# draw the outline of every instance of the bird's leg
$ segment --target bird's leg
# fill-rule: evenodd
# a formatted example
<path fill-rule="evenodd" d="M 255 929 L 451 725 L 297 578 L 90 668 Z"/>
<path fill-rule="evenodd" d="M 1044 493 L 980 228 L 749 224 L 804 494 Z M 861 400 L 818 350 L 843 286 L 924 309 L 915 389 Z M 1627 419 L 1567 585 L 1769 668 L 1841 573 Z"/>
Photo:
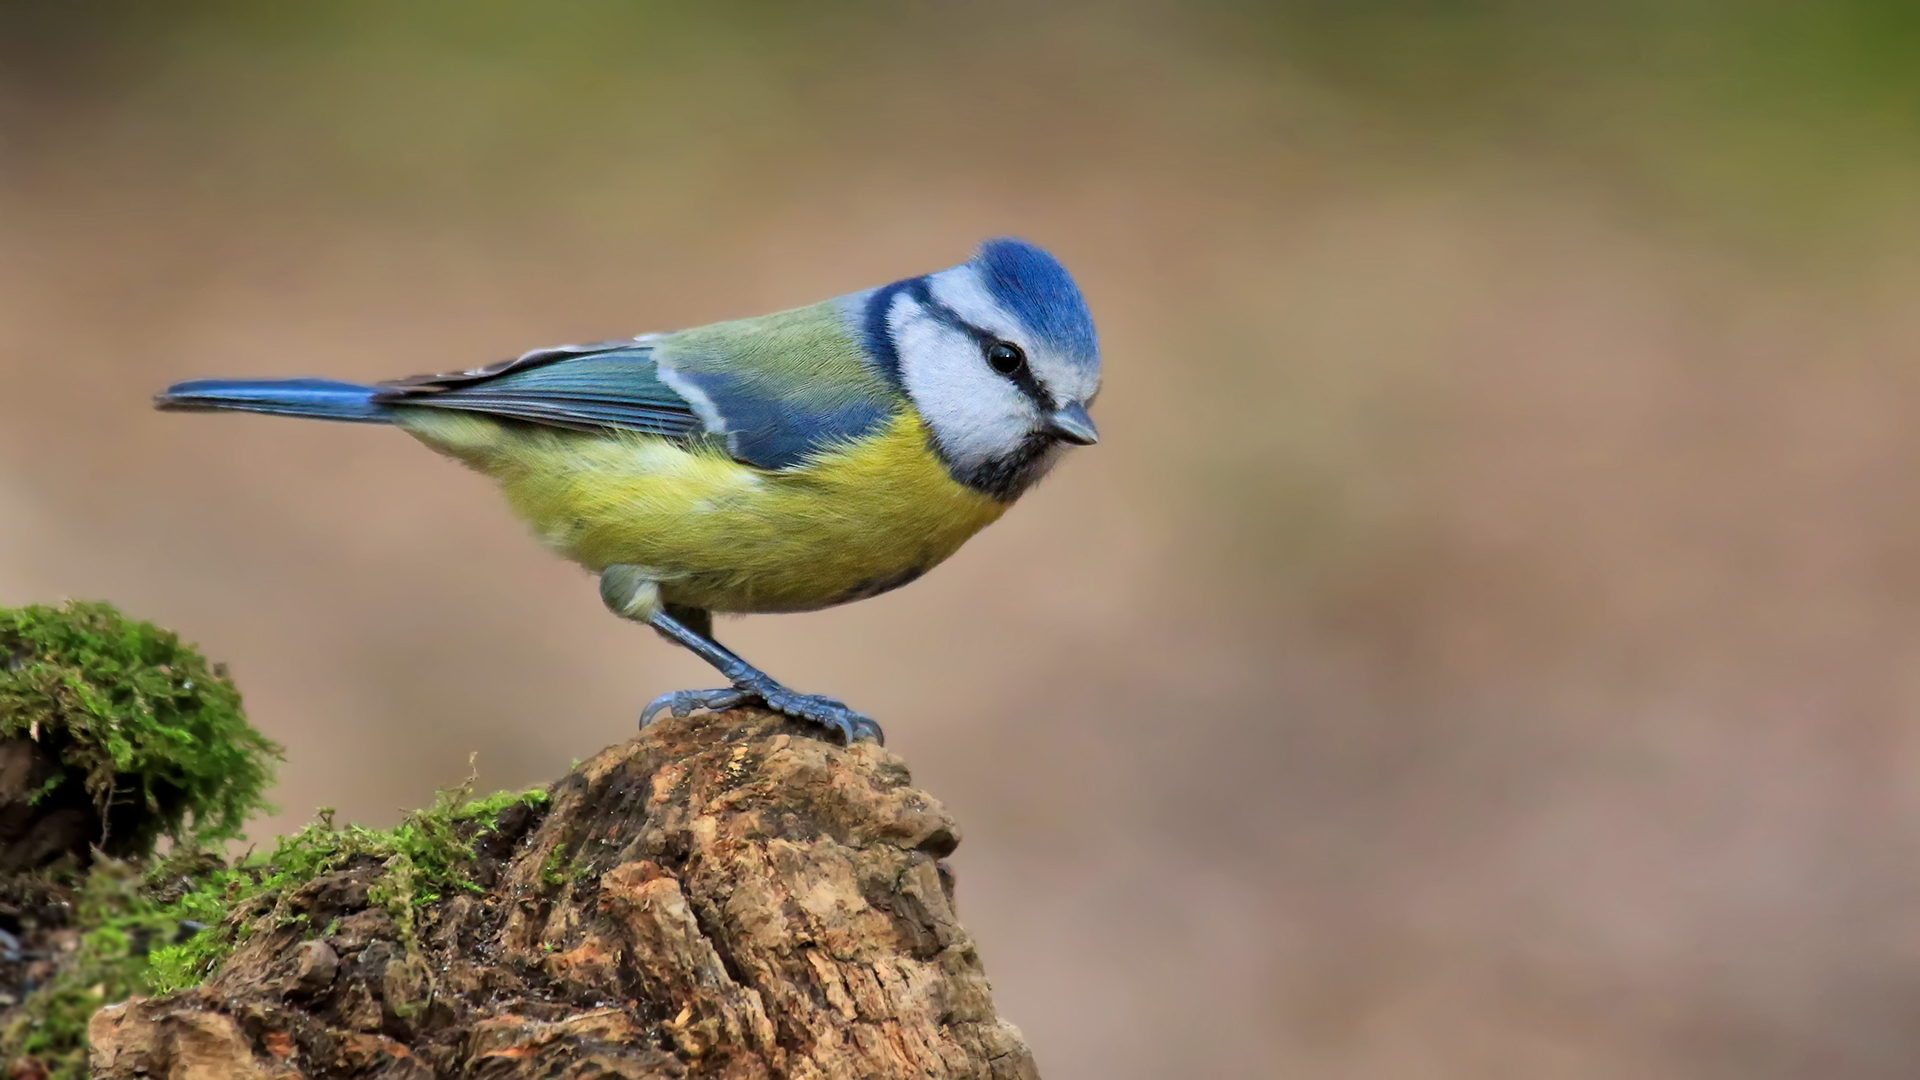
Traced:
<path fill-rule="evenodd" d="M 717 689 L 675 691 L 662 695 L 649 704 L 642 714 L 640 724 L 645 727 L 662 710 L 670 711 L 675 717 L 683 717 L 697 709 L 720 711 L 751 700 L 751 694 L 731 686 Z M 713 615 L 709 610 L 662 603 L 662 613 L 680 624 L 683 629 L 695 637 L 719 646 L 712 632 Z M 681 637 L 655 628 L 662 636 L 678 644 L 682 643 Z M 650 616 L 640 620 L 652 624 Z"/>
<path fill-rule="evenodd" d="M 717 644 L 713 630 L 713 614 L 710 610 L 668 603 L 662 605 L 665 612 L 690 631 Z M 671 635 L 662 633 L 663 637 L 678 641 Z"/>
<path fill-rule="evenodd" d="M 792 691 L 714 640 L 710 611 L 667 604 L 660 599 L 658 584 L 643 568 L 616 564 L 603 571 L 600 582 L 603 601 L 617 616 L 644 623 L 709 663 L 732 683 L 727 688 L 671 692 L 656 699 L 643 711 L 640 722 L 643 727 L 664 710 L 680 717 L 701 708 L 717 711 L 755 700 L 776 711 L 839 732 L 849 744 L 862 739 L 885 740 L 879 724 L 835 699 Z"/>

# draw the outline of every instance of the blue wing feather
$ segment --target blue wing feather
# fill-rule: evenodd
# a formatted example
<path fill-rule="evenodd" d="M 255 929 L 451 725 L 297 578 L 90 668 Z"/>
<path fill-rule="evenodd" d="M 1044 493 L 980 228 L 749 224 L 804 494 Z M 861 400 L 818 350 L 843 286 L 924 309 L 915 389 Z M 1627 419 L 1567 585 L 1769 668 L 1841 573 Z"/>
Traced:
<path fill-rule="evenodd" d="M 501 365 L 453 375 L 427 376 L 387 384 L 377 400 L 383 404 L 453 409 L 570 428 L 628 430 L 683 439 L 703 432 L 706 426 L 685 399 L 659 380 L 651 346 L 630 341 L 589 346 L 568 346 L 536 351 Z"/>
<path fill-rule="evenodd" d="M 677 367 L 673 375 L 703 396 L 722 423 L 731 455 L 741 461 L 768 469 L 783 469 L 802 465 L 820 451 L 836 445 L 852 442 L 884 425 L 898 405 L 879 396 L 826 392 L 817 384 L 783 385 L 754 375 L 715 367 L 703 368 Z"/>
<path fill-rule="evenodd" d="M 787 469 L 803 466 L 824 451 L 853 443 L 885 426 L 904 404 L 904 396 L 885 376 L 865 348 L 856 326 L 862 309 L 848 300 L 835 300 L 793 310 L 670 334 L 659 341 L 661 378 L 699 408 L 714 432 L 724 434 L 730 453 L 738 460 L 767 469 Z"/>

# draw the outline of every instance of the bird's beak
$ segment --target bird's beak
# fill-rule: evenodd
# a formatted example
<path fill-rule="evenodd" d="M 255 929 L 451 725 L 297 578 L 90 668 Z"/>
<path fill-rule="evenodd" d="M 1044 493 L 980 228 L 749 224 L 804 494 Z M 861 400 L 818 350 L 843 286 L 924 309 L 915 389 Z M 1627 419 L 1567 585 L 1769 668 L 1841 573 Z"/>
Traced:
<path fill-rule="evenodd" d="M 1092 445 L 1099 441 L 1098 431 L 1085 406 L 1079 403 L 1070 403 L 1052 412 L 1048 418 L 1048 430 L 1062 440 L 1079 445 Z"/>

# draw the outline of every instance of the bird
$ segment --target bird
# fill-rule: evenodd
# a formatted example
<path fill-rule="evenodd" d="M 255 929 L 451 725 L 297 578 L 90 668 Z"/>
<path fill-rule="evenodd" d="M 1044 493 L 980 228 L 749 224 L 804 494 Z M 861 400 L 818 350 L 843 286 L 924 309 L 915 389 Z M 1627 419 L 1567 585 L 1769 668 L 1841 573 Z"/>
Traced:
<path fill-rule="evenodd" d="M 807 612 L 876 596 L 917 580 L 1003 513 L 1053 467 L 1067 448 L 1100 439 L 1089 410 L 1101 386 L 1101 347 L 1088 304 L 1072 276 L 1052 253 L 1021 239 L 986 240 L 960 265 L 785 311 L 672 332 L 542 348 L 470 370 L 362 384 L 322 378 L 201 379 L 176 383 L 154 399 L 160 410 L 237 412 L 389 425 L 493 479 L 541 544 L 597 575 L 601 600 L 614 615 L 648 626 L 713 666 L 729 686 L 662 693 L 641 711 L 642 728 L 660 716 L 759 704 L 847 742 L 885 739 L 880 724 L 836 698 L 794 692 L 717 641 L 713 614 Z"/>

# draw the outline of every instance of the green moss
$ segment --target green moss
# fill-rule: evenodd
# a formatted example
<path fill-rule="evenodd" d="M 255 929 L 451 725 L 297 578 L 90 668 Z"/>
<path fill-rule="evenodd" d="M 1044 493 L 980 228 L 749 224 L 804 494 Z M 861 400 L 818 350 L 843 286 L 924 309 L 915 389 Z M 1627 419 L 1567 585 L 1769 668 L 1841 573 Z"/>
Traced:
<path fill-rule="evenodd" d="M 97 862 L 82 888 L 77 923 L 84 930 L 75 960 L 50 984 L 31 994 L 0 1037 L 0 1062 L 33 1056 L 49 1069 L 50 1080 L 83 1080 L 87 1075 L 85 1026 L 99 1007 L 139 994 L 158 994 L 195 987 L 216 970 L 259 917 L 285 911 L 286 900 L 305 883 L 363 857 L 380 861 L 381 870 L 369 890 L 370 898 L 393 915 L 403 940 L 412 947 L 418 909 L 457 891 L 480 891 L 468 874 L 476 841 L 494 829 L 501 813 L 518 804 L 543 805 L 549 797 L 544 789 L 500 793 L 471 800 L 469 786 L 439 793 L 433 807 L 414 813 L 390 831 L 335 825 L 331 810 L 322 810 L 316 823 L 280 840 L 272 852 L 232 866 L 187 847 L 142 875 L 132 864 L 104 858 Z"/>
<path fill-rule="evenodd" d="M 0 1034 L 0 1062 L 35 1057 L 54 1080 L 79 1080 L 87 1075 L 85 1025 L 101 1006 L 139 994 L 163 993 L 195 986 L 211 974 L 263 915 L 287 926 L 307 918 L 290 911 L 289 899 L 304 883 L 352 864 L 377 866 L 368 895 L 393 916 L 402 939 L 412 948 L 419 909 L 457 891 L 480 891 L 471 876 L 475 841 L 496 828 L 501 813 L 518 804 L 544 804 L 545 790 L 505 792 L 473 800 L 470 781 L 387 831 L 336 825 L 331 810 L 266 853 L 230 866 L 208 850 L 233 837 L 259 809 L 281 750 L 246 724 L 239 694 L 226 674 L 168 631 L 123 617 L 105 604 L 70 603 L 60 608 L 0 609 L 0 738 L 30 738 L 60 764 L 35 797 L 36 805 L 93 805 L 104 825 L 98 856 L 79 889 L 72 925 L 81 932 L 78 949 L 54 980 L 29 995 Z M 43 872 L 49 887 L 67 894 L 78 875 L 69 862 Z M 161 835 L 175 839 L 174 855 L 141 873 Z"/>
<path fill-rule="evenodd" d="M 563 845 L 557 845 L 549 853 L 541 869 L 541 883 L 549 887 L 556 887 L 566 884 L 568 879 L 567 868 L 567 856 Z"/>
<path fill-rule="evenodd" d="M 68 783 L 82 785 L 107 826 L 100 847 L 111 855 L 144 856 L 162 834 L 187 843 L 211 843 L 238 836 L 248 817 L 267 807 L 263 798 L 282 750 L 246 723 L 239 694 L 222 667 L 212 664 L 171 632 L 125 617 L 107 604 L 71 602 L 63 606 L 0 609 L 0 737 L 29 737 L 45 745 L 63 765 L 40 792 L 42 799 Z"/>
<path fill-rule="evenodd" d="M 439 793 L 433 807 L 411 814 L 391 831 L 334 825 L 332 811 L 322 810 L 319 821 L 280 841 L 272 852 L 215 874 L 168 906 L 166 915 L 207 925 L 208 929 L 185 941 L 153 950 L 147 984 L 157 993 L 187 988 L 204 981 L 242 938 L 247 923 L 262 913 L 285 910 L 286 901 L 302 884 L 361 859 L 378 861 L 382 869 L 369 888 L 370 900 L 389 911 L 405 943 L 412 946 L 417 910 L 457 891 L 480 892 L 466 872 L 474 856 L 473 842 L 493 830 L 501 812 L 517 804 L 543 805 L 549 797 L 544 789 L 498 793 L 482 799 L 471 799 L 470 785 Z"/>
<path fill-rule="evenodd" d="M 146 991 L 149 951 L 155 943 L 170 941 L 183 932 L 179 921 L 153 899 L 139 870 L 129 863 L 102 858 L 88 875 L 80 895 L 76 921 L 85 929 L 73 960 L 47 985 L 31 994 L 0 1036 L 0 1058 L 11 1062 L 30 1055 L 46 1067 L 52 1080 L 86 1080 L 86 1025 L 100 1007 Z"/>

